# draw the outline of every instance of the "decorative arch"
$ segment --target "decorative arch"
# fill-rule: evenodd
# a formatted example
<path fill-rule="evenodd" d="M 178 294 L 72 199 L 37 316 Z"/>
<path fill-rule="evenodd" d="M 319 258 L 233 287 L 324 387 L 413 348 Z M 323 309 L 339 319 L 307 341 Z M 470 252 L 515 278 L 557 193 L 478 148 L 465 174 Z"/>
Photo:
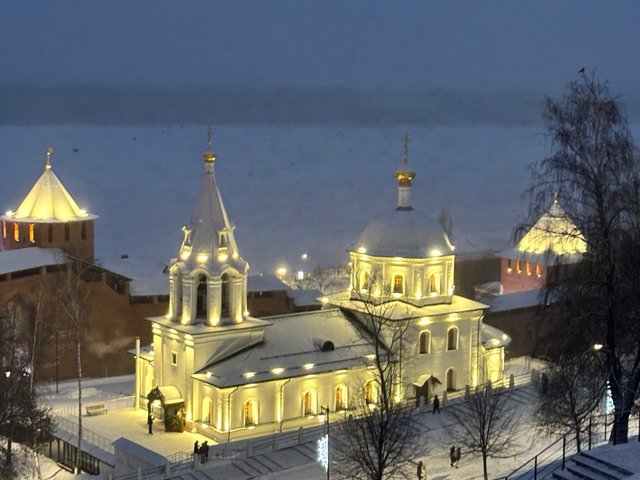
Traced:
<path fill-rule="evenodd" d="M 430 331 L 426 330 L 421 332 L 419 336 L 419 354 L 430 354 L 431 339 L 431 335 Z"/>
<path fill-rule="evenodd" d="M 450 327 L 447 332 L 447 350 L 449 351 L 458 349 L 459 331 L 457 327 Z"/>
<path fill-rule="evenodd" d="M 254 399 L 249 399 L 244 403 L 243 414 L 243 425 L 246 427 L 258 425 L 258 401 Z"/>
<path fill-rule="evenodd" d="M 195 278 L 196 278 L 195 290 L 196 294 L 196 318 L 207 318 L 208 308 L 209 303 L 208 298 L 208 276 L 200 271 Z"/>
<path fill-rule="evenodd" d="M 230 317 L 231 296 L 232 290 L 230 283 L 231 276 L 227 270 L 220 276 L 221 282 L 221 303 L 220 318 L 226 318 Z"/>
<path fill-rule="evenodd" d="M 345 384 L 336 387 L 335 391 L 334 406 L 335 411 L 347 410 L 348 406 L 348 390 Z"/>
<path fill-rule="evenodd" d="M 456 374 L 454 368 L 450 368 L 446 371 L 445 382 L 446 390 L 448 391 L 452 391 L 456 390 Z"/>
<path fill-rule="evenodd" d="M 365 384 L 364 391 L 365 402 L 370 405 L 376 405 L 378 402 L 378 390 L 375 380 L 370 380 Z"/>
<path fill-rule="evenodd" d="M 201 418 L 203 422 L 209 425 L 213 425 L 213 413 L 212 400 L 208 397 L 204 397 L 202 407 L 202 413 Z"/>
<path fill-rule="evenodd" d="M 309 390 L 304 393 L 303 398 L 303 416 L 311 415 L 315 415 L 317 412 L 317 395 L 315 390 Z"/>
<path fill-rule="evenodd" d="M 435 296 L 440 294 L 440 275 L 435 272 L 429 275 L 427 284 L 428 294 L 431 296 Z"/>

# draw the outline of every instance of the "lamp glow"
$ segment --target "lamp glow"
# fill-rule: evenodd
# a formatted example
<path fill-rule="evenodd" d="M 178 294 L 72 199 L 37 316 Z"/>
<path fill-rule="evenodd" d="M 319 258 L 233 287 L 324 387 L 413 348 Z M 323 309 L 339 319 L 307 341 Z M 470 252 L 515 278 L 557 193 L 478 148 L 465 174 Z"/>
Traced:
<path fill-rule="evenodd" d="M 366 253 L 367 251 L 368 250 L 364 247 L 359 247 L 357 250 L 358 253 Z"/>
<path fill-rule="evenodd" d="M 273 374 L 278 375 L 284 372 L 285 369 L 281 367 L 276 367 L 271 370 Z"/>
<path fill-rule="evenodd" d="M 313 369 L 315 365 L 312 363 L 308 363 L 304 365 L 303 366 L 303 367 L 305 370 L 309 370 Z"/>
<path fill-rule="evenodd" d="M 196 259 L 198 263 L 205 263 L 208 259 L 208 255 L 204 254 L 201 254 L 197 255 Z"/>
<path fill-rule="evenodd" d="M 242 375 L 246 378 L 252 378 L 257 374 L 254 372 L 246 372 Z"/>
<path fill-rule="evenodd" d="M 219 253 L 217 257 L 218 262 L 223 263 L 221 262 L 225 262 L 228 258 L 228 255 L 225 253 Z"/>

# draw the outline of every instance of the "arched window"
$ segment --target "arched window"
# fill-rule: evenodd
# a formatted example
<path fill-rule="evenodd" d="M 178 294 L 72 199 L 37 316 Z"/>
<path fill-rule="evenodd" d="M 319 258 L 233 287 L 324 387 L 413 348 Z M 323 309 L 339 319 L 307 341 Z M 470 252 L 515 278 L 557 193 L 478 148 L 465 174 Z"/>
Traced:
<path fill-rule="evenodd" d="M 347 407 L 347 390 L 346 386 L 342 385 L 336 388 L 335 393 L 335 411 L 345 410 Z"/>
<path fill-rule="evenodd" d="M 455 390 L 455 373 L 453 368 L 451 368 L 447 370 L 446 375 L 446 390 L 449 391 Z"/>
<path fill-rule="evenodd" d="M 447 333 L 447 350 L 457 350 L 458 346 L 458 329 L 455 327 L 450 327 Z"/>
<path fill-rule="evenodd" d="M 30 243 L 35 243 L 35 228 L 34 224 L 29 224 L 29 239 Z"/>
<path fill-rule="evenodd" d="M 369 289 L 370 279 L 370 275 L 368 271 L 365 271 L 363 275 L 361 289 Z"/>
<path fill-rule="evenodd" d="M 202 318 L 206 318 L 207 314 L 207 277 L 204 275 L 198 275 L 197 296 L 197 300 L 196 317 Z"/>
<path fill-rule="evenodd" d="M 525 262 L 525 271 L 527 275 L 531 275 L 532 274 L 531 263 L 529 262 Z"/>
<path fill-rule="evenodd" d="M 516 259 L 515 266 L 516 273 L 521 273 L 521 263 L 518 259 L 517 261 Z"/>
<path fill-rule="evenodd" d="M 430 352 L 430 347 L 431 335 L 429 331 L 424 331 L 420 333 L 419 340 L 419 353 L 422 354 L 429 354 Z"/>
<path fill-rule="evenodd" d="M 176 269 L 174 272 L 174 297 L 175 313 L 176 317 L 180 317 L 182 313 L 183 303 L 183 295 L 182 276 L 180 270 Z"/>
<path fill-rule="evenodd" d="M 14 240 L 17 242 L 21 241 L 20 240 L 19 224 L 16 222 L 15 221 L 13 225 L 14 227 Z"/>
<path fill-rule="evenodd" d="M 316 410 L 315 392 L 311 391 L 307 391 L 304 395 L 303 402 L 303 415 L 315 415 L 317 408 Z"/>
<path fill-rule="evenodd" d="M 230 311 L 229 307 L 230 303 L 230 298 L 229 277 L 226 273 L 221 276 L 221 318 L 228 318 L 230 315 Z"/>
<path fill-rule="evenodd" d="M 202 410 L 202 414 L 201 418 L 204 423 L 211 425 L 213 420 L 212 415 L 212 402 L 210 398 L 205 397 L 203 400 Z"/>
<path fill-rule="evenodd" d="M 70 224 L 66 223 L 65 226 L 64 231 L 65 237 L 65 241 L 69 241 L 70 239 Z"/>
<path fill-rule="evenodd" d="M 395 294 L 403 294 L 404 292 L 404 280 L 402 275 L 395 275 L 394 277 L 393 284 L 393 288 L 392 292 Z"/>
<path fill-rule="evenodd" d="M 365 384 L 364 392 L 365 396 L 365 402 L 368 404 L 378 404 L 378 395 L 377 388 L 374 381 L 370 381 Z"/>
<path fill-rule="evenodd" d="M 253 400 L 247 400 L 244 405 L 244 426 L 250 426 L 258 424 L 258 405 L 257 401 Z"/>
<path fill-rule="evenodd" d="M 429 276 L 428 281 L 428 291 L 429 295 L 434 296 L 439 294 L 440 292 L 440 282 L 439 275 L 435 273 L 434 273 Z"/>
<path fill-rule="evenodd" d="M 535 267 L 536 276 L 539 277 L 543 276 L 542 275 L 542 268 L 540 264 L 536 264 Z"/>

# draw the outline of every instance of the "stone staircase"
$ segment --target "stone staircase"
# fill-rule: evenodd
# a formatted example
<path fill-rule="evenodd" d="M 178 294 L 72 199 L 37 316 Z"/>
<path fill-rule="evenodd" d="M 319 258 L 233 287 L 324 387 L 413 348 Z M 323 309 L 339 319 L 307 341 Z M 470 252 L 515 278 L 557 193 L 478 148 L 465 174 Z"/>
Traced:
<path fill-rule="evenodd" d="M 615 465 L 584 452 L 573 456 L 565 465 L 565 469 L 555 471 L 552 475 L 552 479 L 565 480 L 621 480 L 631 476 L 633 473 L 626 470 Z"/>

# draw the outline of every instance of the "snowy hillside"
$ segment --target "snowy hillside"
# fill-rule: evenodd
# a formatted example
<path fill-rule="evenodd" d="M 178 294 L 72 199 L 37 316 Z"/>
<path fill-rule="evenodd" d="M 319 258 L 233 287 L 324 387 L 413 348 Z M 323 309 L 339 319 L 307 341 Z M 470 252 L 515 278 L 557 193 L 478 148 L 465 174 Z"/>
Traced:
<path fill-rule="evenodd" d="M 213 129 L 218 183 L 232 221 L 237 225 L 236 236 L 242 254 L 255 272 L 272 272 L 278 264 L 299 265 L 302 252 L 309 253 L 308 266 L 342 263 L 346 258 L 345 250 L 351 246 L 369 221 L 395 207 L 396 186 L 393 172 L 401 161 L 403 128 L 238 127 L 217 126 Z M 55 145 L 54 170 L 81 207 L 101 216 L 96 225 L 96 258 L 106 260 L 127 252 L 132 258 L 166 261 L 177 252 L 181 239 L 180 227 L 187 222 L 203 169 L 200 157 L 206 146 L 206 127 L 6 127 L 0 128 L 0 158 L 3 181 L 0 209 L 15 209 L 40 174 L 47 145 Z M 410 161 L 416 172 L 413 207 L 435 216 L 443 206 L 453 215 L 456 246 L 459 253 L 501 249 L 508 245 L 512 227 L 524 210 L 519 196 L 528 181 L 527 164 L 545 156 L 550 149 L 539 127 L 406 127 L 411 136 Z"/>

